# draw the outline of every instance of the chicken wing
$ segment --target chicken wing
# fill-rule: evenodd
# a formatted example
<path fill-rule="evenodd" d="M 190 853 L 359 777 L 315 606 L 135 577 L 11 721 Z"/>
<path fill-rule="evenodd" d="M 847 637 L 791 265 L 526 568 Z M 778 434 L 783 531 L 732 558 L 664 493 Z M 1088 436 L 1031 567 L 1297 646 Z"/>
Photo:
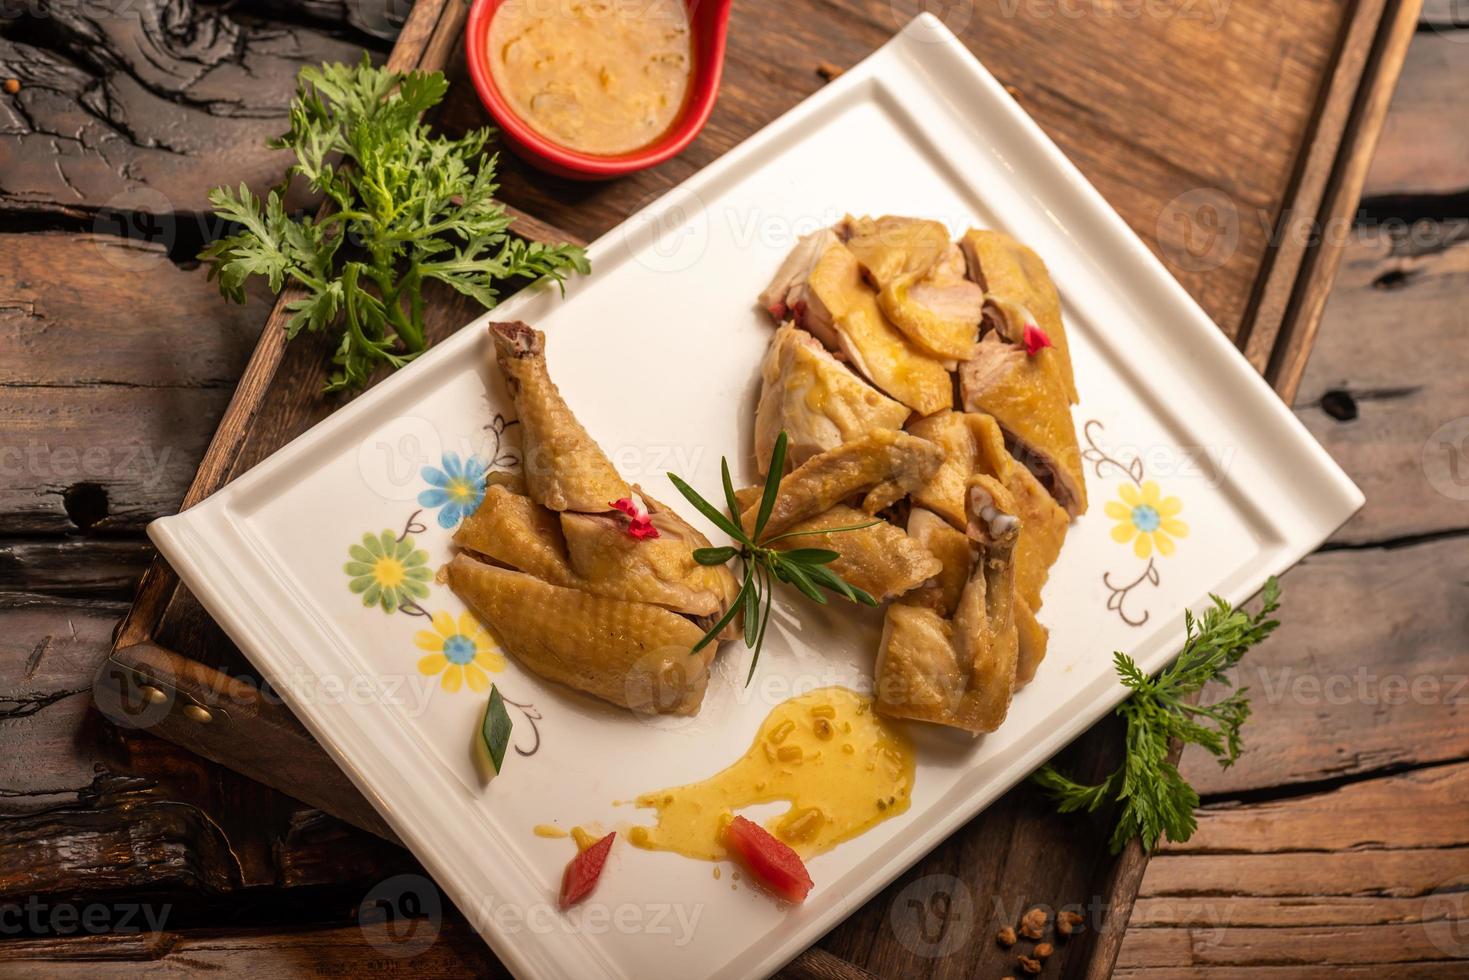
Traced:
<path fill-rule="evenodd" d="M 773 544 L 776 549 L 816 548 L 836 551 L 840 556 L 828 566 L 845 581 L 871 595 L 880 602 L 902 595 L 934 578 L 942 571 L 942 564 L 932 553 L 900 528 L 885 520 L 861 529 L 832 533 L 832 529 L 854 527 L 873 521 L 871 515 L 851 506 L 840 504 L 825 512 L 794 524 L 788 531 L 791 536 Z M 759 501 L 760 488 L 738 490 L 737 498 L 742 507 Z"/>
<path fill-rule="evenodd" d="M 932 603 L 933 596 L 917 594 L 888 607 L 876 668 L 878 711 L 889 716 L 933 722 L 978 734 L 995 730 L 1005 719 L 1015 686 L 1020 650 L 1014 612 L 1014 547 L 1020 526 L 1008 491 L 991 477 L 980 475 L 971 479 L 968 492 L 969 523 L 968 538 L 979 548 L 950 617 Z M 958 533 L 935 517 L 927 527 L 943 537 Z"/>
<path fill-rule="evenodd" d="M 655 605 L 609 598 L 554 585 L 527 574 L 477 561 L 460 553 L 445 567 L 449 585 L 479 617 L 492 625 L 496 637 L 516 661 L 541 676 L 638 712 L 687 715 L 697 713 L 705 692 L 714 645 L 707 645 L 698 655 L 690 652 L 704 632 L 688 619 Z"/>
<path fill-rule="evenodd" d="M 755 453 L 763 476 L 779 432 L 786 431 L 788 440 L 787 459 L 790 466 L 798 466 L 807 459 L 877 429 L 900 429 L 910 414 L 909 408 L 877 391 L 829 353 L 814 337 L 788 322 L 777 329 L 762 366 L 762 388 L 755 419 Z"/>
<path fill-rule="evenodd" d="M 942 461 L 942 449 L 926 440 L 890 430 L 877 431 L 810 458 L 781 481 L 780 490 L 764 531 L 770 537 L 788 530 L 799 522 L 823 513 L 856 494 L 865 493 L 887 499 L 884 488 L 891 487 L 909 494 L 930 479 Z M 758 506 L 751 506 L 741 515 L 745 527 L 754 527 Z"/>

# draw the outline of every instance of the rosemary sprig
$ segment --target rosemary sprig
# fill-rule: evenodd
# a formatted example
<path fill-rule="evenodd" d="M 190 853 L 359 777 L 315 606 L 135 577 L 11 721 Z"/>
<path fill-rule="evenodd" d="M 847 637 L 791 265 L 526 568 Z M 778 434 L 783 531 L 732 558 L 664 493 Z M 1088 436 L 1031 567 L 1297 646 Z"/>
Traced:
<path fill-rule="evenodd" d="M 721 459 L 721 472 L 728 517 L 676 474 L 668 473 L 669 480 L 694 507 L 738 544 L 734 546 L 695 549 L 693 556 L 700 565 L 717 566 L 739 557 L 742 564 L 743 582 L 735 601 L 692 650 L 695 654 L 717 638 L 739 612 L 744 612 L 744 643 L 754 651 L 746 684 L 752 680 L 771 613 L 774 581 L 791 584 L 811 601 L 825 605 L 828 600 L 823 589 L 851 601 L 871 606 L 879 604 L 873 596 L 843 580 L 829 565 L 841 556 L 837 551 L 819 548 L 797 548 L 784 551 L 771 547 L 775 542 L 804 534 L 855 531 L 880 523 L 879 519 L 860 524 L 811 532 L 793 531 L 761 539 L 772 512 L 784 474 L 787 438 L 785 431 L 776 439 L 754 526 L 748 530 L 743 526 L 740 507 L 733 486 L 727 459 Z"/>
<path fill-rule="evenodd" d="M 1207 705 L 1192 704 L 1189 698 L 1213 681 L 1231 684 L 1226 674 L 1250 648 L 1264 640 L 1279 624 L 1271 615 L 1279 606 L 1279 582 L 1271 576 L 1261 594 L 1261 608 L 1253 615 L 1211 595 L 1214 604 L 1200 619 L 1185 611 L 1186 642 L 1176 661 L 1154 678 L 1148 677 L 1126 653 L 1113 653 L 1120 680 L 1135 693 L 1116 710 L 1126 723 L 1126 754 L 1120 767 L 1094 786 L 1077 783 L 1047 764 L 1031 777 L 1057 801 L 1060 812 L 1093 811 L 1112 800 L 1122 805 L 1110 844 L 1115 854 L 1135 835 L 1150 852 L 1165 834 L 1173 842 L 1187 841 L 1197 827 L 1194 815 L 1199 795 L 1167 758 L 1172 739 L 1199 746 L 1217 757 L 1222 768 L 1234 764 L 1243 749 L 1239 730 L 1251 713 L 1246 689 L 1233 690 L 1227 697 Z"/>

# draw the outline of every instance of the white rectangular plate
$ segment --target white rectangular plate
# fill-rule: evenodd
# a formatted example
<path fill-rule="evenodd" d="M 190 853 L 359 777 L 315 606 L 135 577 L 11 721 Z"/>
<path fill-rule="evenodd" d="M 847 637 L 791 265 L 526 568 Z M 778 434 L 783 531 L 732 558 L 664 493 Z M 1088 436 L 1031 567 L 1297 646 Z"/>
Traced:
<path fill-rule="evenodd" d="M 551 370 L 572 408 L 628 478 L 681 505 L 662 474 L 672 469 L 717 500 L 720 456 L 729 456 L 739 481 L 755 482 L 750 438 L 759 364 L 772 328 L 754 299 L 797 237 L 849 213 L 939 217 L 957 234 L 972 225 L 1002 229 L 1034 247 L 1049 264 L 1062 296 L 1081 397 L 1076 419 L 1086 457 L 1092 510 L 1074 526 L 1045 594 L 1051 653 L 998 732 L 977 741 L 914 728 L 920 755 L 912 809 L 809 863 L 816 887 L 803 907 L 787 910 L 704 863 L 619 845 L 592 902 L 569 917 L 553 909 L 569 843 L 532 835 L 540 822 L 625 829 L 650 815 L 613 802 L 711 775 L 743 753 L 768 710 L 786 698 L 831 683 L 869 688 L 880 619 L 845 606 L 820 609 L 783 595 L 755 683 L 743 687 L 748 651 L 726 643 L 698 718 L 647 721 L 544 682 L 510 663 L 492 678 L 513 701 L 517 753 L 487 789 L 477 779 L 469 748 L 485 696 L 419 672 L 422 611 L 459 615 L 465 607 L 441 584 L 406 613 L 364 606 L 343 567 L 365 534 L 409 535 L 435 568 L 450 556 L 449 531 L 418 498 L 447 453 L 513 464 L 517 430 L 495 423 L 514 414 L 495 370 L 487 367 L 484 317 L 193 509 L 150 526 L 152 538 L 189 587 L 377 808 L 517 977 L 743 977 L 770 974 L 1121 701 L 1110 652 L 1125 649 L 1152 672 L 1177 652 L 1184 608 L 1202 606 L 1209 591 L 1239 602 L 1314 548 L 1359 507 L 1363 497 L 1117 215 L 970 54 L 932 17 L 923 15 L 869 59 L 591 246 L 592 274 L 560 297 L 550 289 L 517 294 L 493 318 L 527 320 L 547 332 Z M 1169 553 L 1142 556 L 1114 539 L 1106 505 L 1147 485 L 1182 504 Z"/>

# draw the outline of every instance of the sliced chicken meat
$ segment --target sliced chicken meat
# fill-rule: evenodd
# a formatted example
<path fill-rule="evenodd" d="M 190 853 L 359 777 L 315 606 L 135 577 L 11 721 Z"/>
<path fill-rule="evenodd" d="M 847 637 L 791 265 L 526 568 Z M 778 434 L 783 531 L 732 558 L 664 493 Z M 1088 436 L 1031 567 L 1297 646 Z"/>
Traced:
<path fill-rule="evenodd" d="M 802 279 L 800 263 L 793 274 L 785 267 L 761 299 L 769 298 L 783 284 L 786 289 L 784 300 L 765 303 L 773 310 L 788 309 L 795 320 L 882 391 L 923 415 L 952 406 L 952 385 L 943 364 L 920 349 L 888 321 L 878 306 L 876 292 L 863 280 L 861 267 L 852 252 L 828 231 L 813 244 L 804 238 L 798 248 L 805 256 L 816 255 Z"/>
<path fill-rule="evenodd" d="M 785 477 L 764 531 L 766 537 L 782 533 L 802 521 L 816 516 L 858 494 L 887 496 L 880 488 L 890 486 L 909 494 L 924 485 L 942 463 L 942 450 L 932 443 L 905 433 L 888 430 L 878 430 L 868 435 L 812 457 Z M 750 506 L 742 516 L 745 528 L 754 527 L 758 506 Z"/>
<path fill-rule="evenodd" d="M 946 227 L 935 221 L 888 216 L 875 219 L 846 217 L 837 230 L 861 266 L 868 282 L 878 291 L 878 305 L 890 321 L 925 352 L 948 363 L 968 359 L 978 336 L 984 300 L 983 290 L 967 277 L 963 252 L 950 242 Z"/>
<path fill-rule="evenodd" d="M 497 359 L 512 397 L 521 426 L 522 467 L 531 499 L 554 511 L 600 512 L 609 510 L 612 502 L 629 496 L 631 492 L 600 447 L 590 437 L 563 400 L 546 367 L 543 334 L 520 322 L 490 324 Z"/>
<path fill-rule="evenodd" d="M 705 694 L 714 643 L 694 655 L 690 653 L 705 632 L 688 619 L 659 606 L 610 598 L 554 585 L 527 574 L 474 560 L 460 553 L 445 568 L 450 587 L 492 628 L 497 639 L 517 662 L 539 675 L 637 712 L 687 715 L 696 713 Z"/>
<path fill-rule="evenodd" d="M 959 367 L 961 396 L 965 411 L 991 414 L 1004 431 L 1013 456 L 1032 471 L 1060 505 L 1075 517 L 1085 512 L 1087 503 L 1082 461 L 1064 389 L 1055 360 L 1029 357 L 1023 350 L 990 333 L 977 345 L 975 357 Z"/>
<path fill-rule="evenodd" d="M 933 596 L 916 593 L 888 607 L 876 668 L 876 691 L 879 712 L 889 716 L 932 722 L 978 734 L 995 730 L 1005 718 L 1015 685 L 1020 648 L 1014 613 L 1014 548 L 1019 526 L 1008 491 L 991 477 L 975 476 L 969 485 L 968 504 L 971 518 L 968 537 L 978 549 L 950 616 L 932 602 Z M 958 533 L 935 517 L 926 527 L 943 538 Z"/>
<path fill-rule="evenodd" d="M 1046 333 L 1053 346 L 1038 355 L 1042 360 L 1054 360 L 1069 404 L 1079 400 L 1057 291 L 1044 263 L 1034 251 L 1002 232 L 970 229 L 960 242 L 966 260 L 969 277 L 981 288 L 990 301 L 989 308 L 996 328 L 1012 343 L 1021 343 L 1026 322 L 1034 323 Z"/>
<path fill-rule="evenodd" d="M 979 335 L 985 303 L 985 295 L 982 289 L 966 277 L 963 255 L 957 247 L 952 247 L 947 258 L 939 261 L 925 274 L 899 276 L 882 286 L 878 298 L 879 305 L 890 321 L 925 351 L 948 362 L 964 361 L 970 358 Z"/>
<path fill-rule="evenodd" d="M 848 215 L 836 227 L 837 236 L 842 239 L 864 269 L 870 282 L 879 289 L 899 277 L 924 275 L 937 264 L 952 246 L 947 228 L 941 222 L 899 216 L 865 217 L 856 218 Z"/>
<path fill-rule="evenodd" d="M 759 297 L 759 304 L 779 323 L 791 317 L 804 317 L 805 311 L 806 285 L 815 266 L 828 247 L 839 243 L 839 239 L 830 227 L 800 237 L 796 245 L 783 261 L 772 280 Z"/>
<path fill-rule="evenodd" d="M 762 388 L 755 419 L 755 454 L 763 476 L 779 432 L 788 433 L 787 461 L 796 467 L 809 458 L 878 429 L 900 429 L 910 414 L 909 408 L 877 391 L 829 353 L 813 336 L 787 322 L 776 331 L 762 366 Z"/>

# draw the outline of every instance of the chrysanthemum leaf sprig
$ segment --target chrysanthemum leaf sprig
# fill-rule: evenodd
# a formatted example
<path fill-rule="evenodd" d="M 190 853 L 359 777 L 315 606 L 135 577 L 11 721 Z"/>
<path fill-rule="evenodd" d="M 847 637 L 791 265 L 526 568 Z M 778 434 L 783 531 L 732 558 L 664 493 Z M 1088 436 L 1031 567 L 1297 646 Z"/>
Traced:
<path fill-rule="evenodd" d="M 742 610 L 744 615 L 744 643 L 754 651 L 746 684 L 753 678 L 772 608 L 774 581 L 793 584 L 806 598 L 821 605 L 828 602 L 823 589 L 848 600 L 870 606 L 879 604 L 873 596 L 843 580 L 829 565 L 840 557 L 840 552 L 818 548 L 796 548 L 782 551 L 771 546 L 778 541 L 810 534 L 827 534 L 858 530 L 880 523 L 878 519 L 850 526 L 810 531 L 793 531 L 762 538 L 777 498 L 784 471 L 788 435 L 782 431 L 775 443 L 754 527 L 745 529 L 726 458 L 720 461 L 728 517 L 673 472 L 666 474 L 682 495 L 701 513 L 735 541 L 738 545 L 696 549 L 692 555 L 700 565 L 715 566 L 739 557 L 743 571 L 743 582 L 734 602 L 691 651 L 696 653 L 712 642 Z"/>
<path fill-rule="evenodd" d="M 399 368 L 426 349 L 423 284 L 436 279 L 488 308 L 496 305 L 501 281 L 522 277 L 562 282 L 571 270 L 589 271 L 582 248 L 529 242 L 510 235 L 511 218 L 495 198 L 497 157 L 484 151 L 492 129 L 474 130 L 457 139 L 434 136 L 419 117 L 442 100 L 448 86 L 441 72 L 397 72 L 373 67 L 365 55 L 361 63 L 302 68 L 290 113 L 290 131 L 269 145 L 295 153 L 287 178 L 298 176 L 333 206 L 325 216 L 297 218 L 286 211 L 281 190 L 272 190 L 263 203 L 242 184 L 237 192 L 222 186 L 209 194 L 216 214 L 241 230 L 210 245 L 200 255 L 225 297 L 244 303 L 244 283 L 252 276 L 263 276 L 275 294 L 290 280 L 304 288 L 306 296 L 289 304 L 288 336 L 331 328 L 342 333 L 327 391 L 360 388 L 380 363 Z"/>
<path fill-rule="evenodd" d="M 1217 757 L 1222 768 L 1234 764 L 1242 750 L 1240 729 L 1251 713 L 1246 689 L 1233 690 L 1226 697 L 1206 705 L 1191 703 L 1190 698 L 1211 681 L 1232 685 L 1226 674 L 1249 650 L 1270 635 L 1279 624 L 1270 615 L 1279 608 L 1279 584 L 1272 576 L 1261 593 L 1261 608 L 1253 615 L 1212 595 L 1213 604 L 1199 619 L 1185 611 L 1186 642 L 1176 661 L 1153 678 L 1144 674 L 1133 660 L 1121 651 L 1113 654 L 1122 683 L 1134 692 L 1116 711 L 1126 721 L 1126 754 L 1120 767 L 1099 784 L 1080 785 L 1047 764 L 1031 777 L 1057 801 L 1061 812 L 1092 811 L 1115 800 L 1121 808 L 1110 844 L 1115 854 L 1133 837 L 1139 837 L 1145 849 L 1151 851 L 1165 834 L 1173 842 L 1188 841 L 1196 828 L 1197 792 L 1167 758 L 1172 740 L 1197 745 Z"/>

